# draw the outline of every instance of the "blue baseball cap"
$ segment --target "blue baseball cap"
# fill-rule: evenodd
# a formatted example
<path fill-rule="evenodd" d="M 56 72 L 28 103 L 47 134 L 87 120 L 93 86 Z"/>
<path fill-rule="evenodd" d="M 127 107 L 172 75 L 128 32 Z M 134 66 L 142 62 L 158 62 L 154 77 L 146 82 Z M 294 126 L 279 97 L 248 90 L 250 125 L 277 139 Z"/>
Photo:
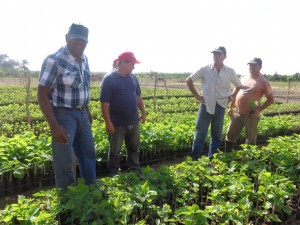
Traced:
<path fill-rule="evenodd" d="M 262 60 L 260 58 L 254 57 L 254 58 L 250 60 L 247 64 L 247 65 L 250 64 L 260 64 L 258 65 L 262 66 Z"/>
<path fill-rule="evenodd" d="M 215 48 L 211 53 L 217 52 L 224 53 L 225 56 L 227 53 L 226 48 L 222 46 L 218 46 L 220 47 Z"/>
<path fill-rule="evenodd" d="M 89 31 L 88 28 L 80 24 L 75 24 L 73 23 L 70 27 L 68 32 L 68 36 L 69 34 L 70 39 L 80 39 L 86 42 L 88 42 L 88 35 Z"/>

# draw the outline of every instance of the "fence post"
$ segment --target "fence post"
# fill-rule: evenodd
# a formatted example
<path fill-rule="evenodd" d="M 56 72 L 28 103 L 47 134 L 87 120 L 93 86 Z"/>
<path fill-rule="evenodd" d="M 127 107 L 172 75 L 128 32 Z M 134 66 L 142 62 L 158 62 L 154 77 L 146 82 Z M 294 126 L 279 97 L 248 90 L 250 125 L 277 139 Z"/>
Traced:
<path fill-rule="evenodd" d="M 288 84 L 288 90 L 286 98 L 286 103 L 288 103 L 289 99 L 290 88 L 291 84 L 290 85 L 291 81 L 289 79 Z"/>
<path fill-rule="evenodd" d="M 165 87 L 167 94 L 167 98 L 168 96 L 168 91 L 165 78 L 161 77 L 159 77 L 157 76 L 157 72 L 152 72 L 150 73 L 154 73 L 155 80 L 154 89 L 154 104 L 153 102 L 154 108 L 154 112 L 156 112 L 156 93 L 157 87 Z M 159 85 L 160 82 L 164 83 L 162 84 L 164 85 Z"/>

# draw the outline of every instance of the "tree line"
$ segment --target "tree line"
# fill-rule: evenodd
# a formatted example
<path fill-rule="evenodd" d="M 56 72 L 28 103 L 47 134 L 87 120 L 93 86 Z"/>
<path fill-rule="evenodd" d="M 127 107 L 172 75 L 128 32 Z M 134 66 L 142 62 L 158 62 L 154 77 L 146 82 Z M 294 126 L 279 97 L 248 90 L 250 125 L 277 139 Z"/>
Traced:
<path fill-rule="evenodd" d="M 37 78 L 39 75 L 39 71 L 29 71 L 28 66 L 27 68 L 28 62 L 27 60 L 17 61 L 19 60 L 10 59 L 8 55 L 0 53 L 0 77 L 21 77 L 25 75 L 23 74 L 29 72 L 31 77 Z M 174 79 L 184 79 L 190 75 L 190 72 L 178 73 L 167 73 L 155 72 L 149 71 L 151 72 L 134 73 L 140 78 L 148 78 L 154 80 L 155 78 Z M 300 81 L 300 73 L 298 72 L 292 75 L 287 75 L 279 74 L 275 72 L 274 74 L 262 74 L 270 81 L 274 81 L 289 82 L 293 81 L 296 82 Z M 95 80 L 102 79 L 107 72 L 92 72 L 92 79 Z"/>

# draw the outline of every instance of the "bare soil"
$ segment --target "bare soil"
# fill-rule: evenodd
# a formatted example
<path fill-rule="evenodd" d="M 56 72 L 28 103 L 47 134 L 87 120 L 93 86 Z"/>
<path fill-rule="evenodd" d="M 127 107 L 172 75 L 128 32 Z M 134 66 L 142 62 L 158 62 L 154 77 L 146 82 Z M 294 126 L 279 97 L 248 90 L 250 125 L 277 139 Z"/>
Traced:
<path fill-rule="evenodd" d="M 300 103 L 300 87 L 296 86 L 297 87 L 291 87 L 290 91 L 288 88 L 288 86 L 272 86 L 273 91 L 274 99 L 276 103 Z M 172 83 L 167 83 L 167 88 L 170 89 L 184 89 L 188 90 L 188 88 L 186 84 L 184 83 L 176 83 L 170 82 Z M 141 83 L 141 86 L 144 87 L 150 88 L 154 88 L 154 84 L 145 83 Z M 201 85 L 196 83 L 195 86 L 197 90 L 199 90 Z M 165 88 L 164 86 L 160 86 L 159 88 Z"/>
<path fill-rule="evenodd" d="M 294 88 L 289 91 L 285 88 L 273 87 L 273 93 L 275 101 L 275 102 L 282 103 L 300 103 L 300 88 Z"/>

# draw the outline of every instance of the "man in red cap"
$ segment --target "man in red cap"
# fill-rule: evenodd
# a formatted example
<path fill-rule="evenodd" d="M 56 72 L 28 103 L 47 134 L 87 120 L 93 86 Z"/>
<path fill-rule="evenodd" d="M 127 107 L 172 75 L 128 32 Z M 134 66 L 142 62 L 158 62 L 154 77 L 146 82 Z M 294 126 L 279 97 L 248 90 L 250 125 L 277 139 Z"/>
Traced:
<path fill-rule="evenodd" d="M 139 174 L 140 169 L 139 154 L 140 132 L 140 126 L 139 122 L 144 123 L 146 119 L 146 114 L 143 101 L 142 99 L 140 86 L 137 78 L 132 72 L 135 65 L 141 63 L 135 57 L 132 52 L 126 51 L 119 55 L 117 69 L 112 71 L 105 76 L 101 84 L 101 91 L 100 96 L 101 108 L 109 138 L 109 145 L 110 145 L 108 157 L 108 168 L 111 176 L 116 175 L 120 168 L 120 161 L 121 157 L 120 152 L 124 139 L 127 151 L 127 162 L 129 169 L 138 173 Z M 140 110 L 141 114 L 138 114 L 138 109 Z"/>

